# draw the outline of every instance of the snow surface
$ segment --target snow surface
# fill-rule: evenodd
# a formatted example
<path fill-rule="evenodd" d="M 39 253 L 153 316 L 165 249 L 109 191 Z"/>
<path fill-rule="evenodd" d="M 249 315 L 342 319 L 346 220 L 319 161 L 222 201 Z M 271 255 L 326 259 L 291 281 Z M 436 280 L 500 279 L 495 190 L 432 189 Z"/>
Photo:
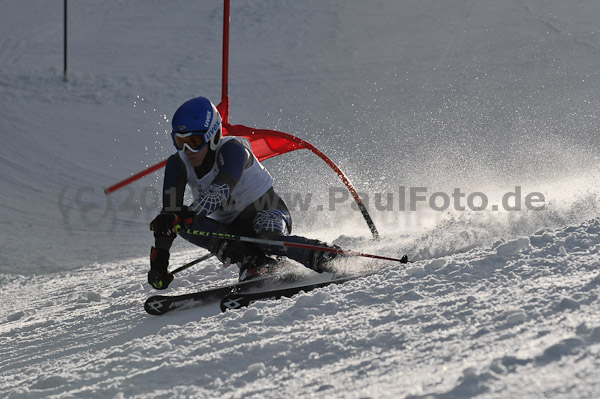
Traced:
<path fill-rule="evenodd" d="M 262 0 L 232 3 L 230 87 L 232 123 L 284 130 L 316 144 L 342 168 L 366 198 L 383 239 L 374 243 L 359 213 L 346 202 L 329 211 L 330 189 L 343 187 L 335 175 L 314 155 L 301 151 L 266 161 L 281 193 L 313 195 L 309 208 L 293 210 L 295 233 L 332 241 L 348 249 L 397 257 L 406 253 L 415 261 L 406 267 L 390 265 L 374 276 L 275 302 L 259 302 L 244 310 L 219 313 L 216 304 L 153 318 L 143 312 L 142 301 L 155 292 L 144 282 L 152 237 L 147 226 L 159 207 L 155 197 L 162 184 L 160 172 L 106 198 L 101 189 L 167 157 L 173 151 L 167 134 L 170 116 L 183 101 L 201 94 L 220 101 L 222 2 L 114 0 L 69 2 L 69 82 L 62 82 L 62 1 L 2 0 L 0 18 L 0 165 L 0 344 L 0 396 L 8 398 L 507 398 L 595 398 L 600 396 L 600 256 L 600 190 L 597 175 L 600 46 L 599 1 L 509 0 L 300 1 Z M 494 205 L 517 185 L 526 193 L 543 192 L 546 208 L 541 211 L 434 211 L 422 205 L 414 212 L 381 209 L 381 197 L 398 195 L 399 187 L 426 187 L 429 192 L 483 192 Z M 235 280 L 236 272 L 210 260 L 179 274 L 167 293 L 182 293 Z M 200 256 L 203 251 L 180 241 L 171 254 L 173 268 Z M 340 267 L 359 270 L 366 262 L 354 258 Z"/>

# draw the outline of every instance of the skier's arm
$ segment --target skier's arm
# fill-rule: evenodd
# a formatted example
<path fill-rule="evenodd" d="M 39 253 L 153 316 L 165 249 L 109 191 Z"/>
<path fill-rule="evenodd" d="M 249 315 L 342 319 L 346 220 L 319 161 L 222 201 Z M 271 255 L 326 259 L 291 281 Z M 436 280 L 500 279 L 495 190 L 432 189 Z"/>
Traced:
<path fill-rule="evenodd" d="M 181 163 L 177 154 L 174 154 L 168 159 L 165 170 L 163 189 L 163 207 L 160 214 L 151 222 L 151 228 L 154 232 L 155 244 L 151 249 L 150 260 L 150 269 L 148 272 L 148 283 L 156 289 L 166 289 L 173 279 L 173 275 L 168 270 L 169 260 L 170 254 L 169 250 L 177 234 L 173 230 L 174 226 L 177 222 L 183 209 L 183 200 L 187 178 L 185 168 Z"/>
<path fill-rule="evenodd" d="M 187 179 L 185 167 L 182 164 L 177 154 L 175 154 L 168 158 L 165 170 L 163 189 L 163 206 L 160 213 L 151 223 L 151 228 L 155 233 L 155 246 L 160 249 L 169 250 L 176 235 L 173 230 L 179 219 L 186 213 L 187 209 L 183 204 L 184 193 Z"/>
<path fill-rule="evenodd" d="M 162 195 L 163 203 L 162 212 L 176 212 L 182 210 L 184 196 L 187 180 L 187 175 L 186 170 L 179 157 L 178 154 L 173 154 L 168 158 L 165 170 Z"/>

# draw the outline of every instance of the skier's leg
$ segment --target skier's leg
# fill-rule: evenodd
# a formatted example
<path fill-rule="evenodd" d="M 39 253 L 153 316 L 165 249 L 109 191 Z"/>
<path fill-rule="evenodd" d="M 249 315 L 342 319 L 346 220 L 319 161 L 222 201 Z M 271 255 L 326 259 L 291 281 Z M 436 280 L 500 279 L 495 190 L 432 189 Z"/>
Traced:
<path fill-rule="evenodd" d="M 218 236 L 219 233 L 244 235 L 243 230 L 232 225 L 225 225 L 208 218 L 196 218 L 192 224 L 186 228 L 181 230 L 179 234 L 189 242 L 205 249 L 216 255 L 219 260 L 228 264 L 235 264 L 240 265 L 254 262 L 256 258 L 261 252 L 257 249 L 255 245 L 248 244 L 238 241 L 227 240 Z M 209 234 L 204 235 L 198 232 L 212 232 Z"/>
<path fill-rule="evenodd" d="M 253 223 L 253 227 L 258 237 L 276 240 L 280 240 L 302 244 L 326 246 L 329 245 L 318 240 L 310 239 L 300 236 L 294 236 L 288 235 L 291 231 L 291 217 L 287 209 L 267 210 L 258 212 L 255 217 Z M 324 251 L 306 250 L 301 248 L 269 246 L 265 249 L 267 253 L 280 256 L 286 256 L 317 272 L 330 271 L 329 264 L 338 254 Z"/>
<path fill-rule="evenodd" d="M 333 271 L 331 267 L 331 261 L 339 255 L 337 253 L 315 250 L 309 250 L 300 248 L 290 247 L 270 246 L 266 248 L 268 253 L 279 256 L 285 256 L 298 262 L 308 268 L 316 271 L 320 273 Z M 300 244 L 322 246 L 332 247 L 336 248 L 336 246 L 332 246 L 324 242 L 315 239 L 311 239 L 301 236 L 290 235 L 288 236 L 283 236 L 273 237 L 273 240 L 280 240 Z"/>

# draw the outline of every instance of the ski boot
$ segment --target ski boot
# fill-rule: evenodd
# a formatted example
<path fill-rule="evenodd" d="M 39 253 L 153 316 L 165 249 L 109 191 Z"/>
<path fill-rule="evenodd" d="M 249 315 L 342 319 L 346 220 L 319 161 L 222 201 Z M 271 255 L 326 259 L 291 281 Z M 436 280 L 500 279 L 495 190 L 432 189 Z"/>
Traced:
<path fill-rule="evenodd" d="M 280 265 L 279 261 L 273 258 L 263 255 L 257 259 L 243 264 L 240 266 L 239 277 L 239 282 L 249 281 L 256 278 L 268 275 L 272 273 L 278 269 Z"/>

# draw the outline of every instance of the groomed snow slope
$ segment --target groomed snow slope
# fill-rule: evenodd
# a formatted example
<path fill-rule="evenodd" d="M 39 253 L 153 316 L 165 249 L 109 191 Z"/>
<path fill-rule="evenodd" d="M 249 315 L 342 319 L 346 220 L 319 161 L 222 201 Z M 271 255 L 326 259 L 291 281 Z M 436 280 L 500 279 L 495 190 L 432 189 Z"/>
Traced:
<path fill-rule="evenodd" d="M 330 212 L 331 188 L 342 187 L 334 174 L 313 155 L 300 151 L 264 162 L 276 179 L 277 190 L 291 196 L 312 194 L 312 202 L 293 205 L 294 232 L 335 242 L 345 248 L 396 257 L 407 253 L 414 262 L 407 267 L 387 266 L 381 274 L 276 302 L 260 302 L 248 309 L 220 314 L 215 304 L 155 318 L 143 313 L 143 300 L 155 292 L 144 282 L 152 236 L 147 227 L 160 205 L 154 200 L 163 181 L 158 173 L 106 198 L 101 189 L 167 157 L 173 151 L 167 134 L 171 114 L 183 101 L 198 95 L 220 99 L 221 2 L 85 0 L 69 3 L 69 83 L 62 82 L 62 2 L 0 0 L 0 167 L 0 345 L 0 393 L 8 398 L 387 398 L 410 397 L 459 398 L 594 398 L 600 396 L 600 324 L 599 307 L 600 189 L 597 176 L 600 45 L 600 4 L 591 0 L 571 4 L 559 1 L 301 1 L 259 0 L 232 3 L 230 96 L 232 123 L 283 130 L 313 142 L 339 164 L 367 199 L 383 240 L 372 242 L 362 217 L 345 202 Z M 399 187 L 426 187 L 428 192 L 486 193 L 490 207 L 516 188 L 545 195 L 544 211 L 434 211 L 421 203 L 416 212 L 400 211 Z M 210 260 L 177 276 L 168 293 L 180 293 L 235 280 L 236 272 Z M 179 241 L 172 253 L 172 268 L 194 259 L 204 252 Z M 341 267 L 359 270 L 365 262 L 354 258 Z M 389 192 L 394 200 L 383 205 Z"/>
<path fill-rule="evenodd" d="M 406 397 L 465 398 L 547 397 L 596 398 L 600 388 L 600 317 L 598 313 L 600 225 L 599 219 L 554 231 L 544 230 L 532 235 L 455 255 L 411 264 L 407 269 L 391 267 L 379 275 L 274 302 L 264 301 L 244 310 L 219 313 L 217 305 L 181 311 L 159 317 L 144 315 L 141 304 L 150 291 L 141 283 L 140 265 L 144 260 L 91 265 L 75 272 L 11 278 L 3 280 L 3 312 L 7 315 L 2 326 L 3 352 L 0 383 L 8 398 L 98 398 L 115 397 L 158 398 L 279 398 L 283 397 L 352 398 L 387 398 Z M 173 284 L 176 291 L 183 291 L 235 276 L 214 263 L 204 268 L 204 278 L 190 272 Z"/>

